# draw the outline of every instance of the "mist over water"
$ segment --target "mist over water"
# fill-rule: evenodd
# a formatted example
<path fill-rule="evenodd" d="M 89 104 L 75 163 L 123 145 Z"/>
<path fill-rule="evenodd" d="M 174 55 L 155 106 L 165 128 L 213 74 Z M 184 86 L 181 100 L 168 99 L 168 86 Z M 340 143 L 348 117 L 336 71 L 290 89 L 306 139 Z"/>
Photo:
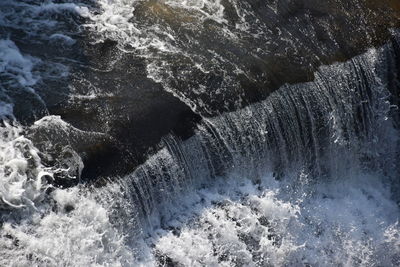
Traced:
<path fill-rule="evenodd" d="M 400 265 L 399 155 L 398 108 L 395 100 L 398 94 L 399 34 L 394 28 L 385 44 L 345 60 L 311 68 L 313 72 L 310 82 L 281 83 L 278 89 L 254 101 L 241 94 L 244 84 L 255 86 L 272 84 L 263 72 L 249 68 L 254 59 L 243 57 L 246 46 L 256 59 L 273 52 L 258 50 L 256 41 L 268 43 L 273 36 L 279 36 L 304 53 L 300 39 L 286 39 L 289 28 L 277 28 L 272 32 L 270 22 L 265 22 L 252 1 L 111 1 L 6 1 L 0 3 L 0 118 L 0 266 L 396 266 Z M 202 116 L 189 136 L 183 137 L 173 131 L 164 135 L 144 162 L 127 174 L 117 174 L 80 181 L 84 161 L 101 145 L 93 145 L 97 140 L 108 141 L 107 131 L 113 132 L 111 121 L 95 130 L 82 129 L 52 114 L 63 114 L 73 122 L 77 114 L 62 113 L 65 107 L 83 104 L 81 114 L 89 113 L 91 101 L 114 99 L 118 104 L 119 82 L 118 73 L 111 79 L 115 87 L 101 90 L 101 79 L 118 67 L 122 59 L 131 55 L 144 63 L 131 62 L 134 66 L 145 70 L 146 86 L 156 83 Z M 110 56 L 105 51 L 103 57 L 114 59 L 104 64 L 78 55 L 80 50 L 116 45 L 118 52 Z M 216 31 L 222 40 L 232 42 L 225 51 L 210 39 Z M 282 8 L 272 0 L 267 6 L 271 16 L 280 14 Z M 103 121 L 113 109 L 104 104 Z M 99 65 L 85 68 L 85 59 Z M 327 47 L 319 57 L 337 48 Z M 128 160 L 132 155 L 129 150 L 122 150 Z M 136 138 L 135 134 L 128 132 L 121 136 Z M 130 73 L 128 65 L 120 74 Z M 90 125 L 95 120 L 81 122 Z M 48 51 L 41 50 L 46 44 Z"/>

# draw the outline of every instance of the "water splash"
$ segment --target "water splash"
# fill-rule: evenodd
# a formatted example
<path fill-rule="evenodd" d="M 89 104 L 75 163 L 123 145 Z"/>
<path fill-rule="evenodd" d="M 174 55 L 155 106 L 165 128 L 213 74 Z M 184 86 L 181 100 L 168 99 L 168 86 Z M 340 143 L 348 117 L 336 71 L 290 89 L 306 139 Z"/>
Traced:
<path fill-rule="evenodd" d="M 391 70 L 388 62 L 394 47 L 389 44 L 382 48 L 370 51 L 345 63 L 322 67 L 315 74 L 315 82 L 283 86 L 266 100 L 237 111 L 206 119 L 199 125 L 194 136 L 185 141 L 173 136 L 164 137 L 160 151 L 151 157 L 132 174 L 108 181 L 102 188 L 81 185 L 68 189 L 54 189 L 49 183 L 58 169 L 42 164 L 40 151 L 23 134 L 23 128 L 6 124 L 0 128 L 0 194 L 1 200 L 0 265 L 88 266 L 177 265 L 265 266 L 272 265 L 294 265 L 399 266 L 399 210 L 394 189 L 398 184 L 398 132 L 393 126 L 387 75 Z M 136 53 L 147 60 L 148 75 L 196 109 L 201 102 L 195 103 L 169 83 L 172 77 L 185 79 L 195 72 L 173 72 L 166 58 L 177 54 L 186 63 L 204 74 L 210 73 L 230 59 L 209 50 L 204 57 L 191 55 L 191 48 L 203 47 L 197 43 L 186 47 L 175 36 L 173 15 L 180 9 L 180 22 L 195 20 L 191 25 L 220 29 L 220 33 L 233 42 L 241 34 L 265 41 L 270 31 L 258 23 L 250 23 L 251 13 L 234 1 L 230 1 L 236 11 L 237 21 L 228 21 L 221 1 L 183 1 L 184 5 L 178 6 L 176 1 L 101 1 L 94 6 L 77 3 L 56 4 L 50 1 L 40 6 L 26 1 L 7 8 L 6 13 L 0 18 L 2 25 L 24 29 L 27 36 L 41 36 L 42 40 L 73 46 L 76 42 L 66 29 L 51 18 L 67 13 L 87 19 L 85 26 L 94 35 L 93 41 L 115 40 L 123 52 Z M 38 59 L 21 52 L 9 38 L 0 43 L 9 53 L 1 55 L 0 65 L 8 76 L 27 87 L 34 85 L 39 78 L 33 70 Z M 156 24 L 138 24 L 133 13 L 137 7 L 157 13 L 157 19 L 172 20 L 169 27 L 161 28 Z M 221 91 L 227 83 L 234 84 L 227 73 L 246 73 L 243 66 L 233 62 L 223 70 L 225 79 L 216 88 Z M 57 117 L 48 117 L 35 124 L 50 127 L 54 121 L 61 127 L 68 127 Z M 210 84 L 204 83 L 187 90 L 202 96 Z M 0 113 L 11 112 L 11 107 L 6 105 Z M 270 10 L 276 13 L 278 7 L 274 1 Z M 27 15 L 21 22 L 15 12 Z M 285 33 L 278 29 L 273 33 L 285 37 Z"/>
<path fill-rule="evenodd" d="M 219 183 L 210 189 L 204 189 L 181 199 L 170 210 L 162 212 L 160 230 L 153 231 L 148 239 L 149 243 L 154 245 L 157 260 L 164 264 L 171 264 L 187 266 L 280 266 L 307 265 L 330 266 L 334 265 L 353 266 L 395 266 L 399 264 L 399 248 L 396 244 L 397 240 L 390 238 L 400 230 L 398 226 L 399 207 L 391 200 L 390 188 L 381 176 L 354 174 L 348 177 L 341 177 L 330 182 L 324 181 L 318 182 L 317 189 L 313 188 L 299 192 L 285 189 L 285 183 L 275 182 L 272 176 L 263 177 L 259 185 L 245 179 Z"/>
<path fill-rule="evenodd" d="M 21 135 L 22 128 L 17 126 L 12 126 L 5 122 L 5 126 L 0 127 L 1 142 L 0 147 L 0 206 L 2 208 L 19 208 L 28 207 L 35 208 L 35 204 L 43 199 L 46 190 L 50 188 L 53 175 L 51 168 L 47 168 L 41 164 L 41 160 L 39 155 L 39 151 L 35 148 L 30 140 Z"/>

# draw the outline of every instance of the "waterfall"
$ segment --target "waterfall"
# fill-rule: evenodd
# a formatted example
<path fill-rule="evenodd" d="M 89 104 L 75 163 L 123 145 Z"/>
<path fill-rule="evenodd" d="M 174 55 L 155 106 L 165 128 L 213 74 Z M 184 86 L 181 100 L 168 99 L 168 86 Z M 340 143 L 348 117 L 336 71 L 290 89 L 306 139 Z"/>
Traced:
<path fill-rule="evenodd" d="M 400 266 L 399 207 L 400 114 L 399 110 L 400 40 L 396 15 L 386 12 L 388 7 L 398 7 L 393 1 L 371 13 L 374 4 L 369 1 L 308 1 L 165 0 L 159 1 L 119 0 L 17 1 L 5 0 L 0 8 L 0 266 L 396 266 Z M 99 168 L 101 176 L 80 178 L 87 162 Z M 127 165 L 123 172 L 116 172 L 121 165 Z"/>
<path fill-rule="evenodd" d="M 391 49 L 389 45 L 381 49 L 370 51 L 347 62 L 321 67 L 315 75 L 315 82 L 284 86 L 272 94 L 267 100 L 254 104 L 235 112 L 226 113 L 218 117 L 204 119 L 198 127 L 194 136 L 184 141 L 172 136 L 167 137 L 163 140 L 165 147 L 134 172 L 123 179 L 133 183 L 123 186 L 131 191 L 127 194 L 139 196 L 136 203 L 140 203 L 145 214 L 149 213 L 157 203 L 168 202 L 169 196 L 193 186 L 198 187 L 211 181 L 234 173 L 238 176 L 250 178 L 257 182 L 257 178 L 268 172 L 272 172 L 277 180 L 291 173 L 305 173 L 316 179 L 332 179 L 352 170 L 371 171 L 394 170 L 389 175 L 396 175 L 397 132 L 389 115 L 392 109 L 397 109 L 389 102 L 391 93 L 387 86 L 387 75 L 388 53 Z"/>
<path fill-rule="evenodd" d="M 299 254 L 311 261 L 313 256 L 325 258 L 327 265 L 340 263 L 333 258 L 334 253 L 346 258 L 349 264 L 371 264 L 386 255 L 388 265 L 396 262 L 398 252 L 386 254 L 381 250 L 390 245 L 378 235 L 392 234 L 396 231 L 397 205 L 389 199 L 398 197 L 395 189 L 398 183 L 398 133 L 389 114 L 397 108 L 390 103 L 391 92 L 388 87 L 387 73 L 394 70 L 389 60 L 394 52 L 392 44 L 379 49 L 370 51 L 347 62 L 321 67 L 315 75 L 315 81 L 296 85 L 286 85 L 275 92 L 265 101 L 251 105 L 239 111 L 224 114 L 218 117 L 206 119 L 199 125 L 194 136 L 184 141 L 172 136 L 163 139 L 164 147 L 130 175 L 121 178 L 119 182 L 123 197 L 112 210 L 117 213 L 116 218 L 142 218 L 134 223 L 142 226 L 145 237 L 161 251 L 158 260 L 170 261 L 186 265 L 231 263 L 240 265 L 299 264 Z M 343 201 L 343 209 L 329 202 L 323 209 L 330 209 L 334 212 L 348 212 L 343 219 L 335 217 L 337 225 L 330 225 L 334 219 L 323 223 L 330 235 L 345 234 L 335 227 L 351 227 L 352 223 L 363 229 L 363 221 L 378 200 L 385 202 L 390 212 L 383 215 L 394 223 L 376 231 L 368 242 L 357 236 L 344 236 L 333 244 L 356 250 L 365 250 L 369 258 L 363 258 L 356 251 L 354 255 L 341 251 L 319 252 L 298 242 L 299 232 L 286 237 L 284 231 L 306 231 L 310 236 L 320 215 L 330 210 L 319 210 L 318 201 L 323 204 L 325 199 Z M 196 260 L 196 251 L 186 251 L 188 245 L 203 241 L 218 246 L 219 239 L 205 236 L 205 240 L 197 240 L 195 236 L 203 231 L 212 236 L 215 227 L 227 227 L 237 220 L 251 220 L 245 216 L 256 216 L 263 226 L 251 226 L 250 235 L 256 235 L 260 230 L 268 237 L 271 244 L 265 248 L 260 247 L 262 242 L 258 237 L 254 240 L 235 241 L 241 248 L 225 251 L 227 259 L 213 258 L 208 252 Z M 272 213 L 283 214 L 271 219 L 264 219 L 262 205 L 272 205 Z M 345 201 L 353 201 L 360 204 L 364 201 L 369 201 L 363 208 L 352 210 Z M 247 255 L 244 262 L 237 262 L 231 258 L 244 249 Z M 329 249 L 330 243 L 316 235 L 316 242 L 326 242 L 323 249 Z M 223 222 L 218 222 L 215 212 L 221 213 Z M 248 230 L 233 226 L 231 230 L 240 232 Z M 236 214 L 237 204 L 246 214 Z M 269 255 L 272 258 L 257 258 L 259 253 Z M 282 261 L 281 253 L 293 255 Z M 372 216 L 385 211 L 380 206 Z M 299 230 L 301 223 L 308 224 L 307 229 Z M 187 223 L 193 221 L 196 226 L 192 229 Z M 216 221 L 208 228 L 210 217 Z M 347 223 L 346 216 L 355 221 Z M 126 210 L 131 210 L 132 214 L 126 215 Z M 204 244 L 204 249 L 211 245 Z"/>

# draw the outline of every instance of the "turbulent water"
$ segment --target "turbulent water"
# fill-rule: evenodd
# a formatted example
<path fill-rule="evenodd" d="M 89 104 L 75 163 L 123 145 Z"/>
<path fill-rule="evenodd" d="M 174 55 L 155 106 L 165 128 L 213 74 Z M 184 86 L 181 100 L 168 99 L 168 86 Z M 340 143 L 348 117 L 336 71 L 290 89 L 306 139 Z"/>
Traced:
<path fill-rule="evenodd" d="M 400 35 L 396 29 L 391 29 L 389 41 L 344 61 L 312 67 L 311 81 L 286 84 L 291 78 L 275 84 L 252 64 L 254 58 L 276 60 L 284 56 L 268 57 L 284 40 L 300 50 L 286 53 L 290 55 L 306 51 L 318 43 L 304 43 L 300 37 L 262 21 L 262 9 L 255 11 L 253 1 L 127 1 L 19 1 L 4 0 L 0 4 L 0 161 L 0 266 L 400 266 L 399 120 L 396 102 L 399 93 Z M 76 148 L 77 144 L 106 139 L 104 132 L 115 125 L 108 121 L 95 132 L 63 121 L 57 103 L 65 101 L 71 106 L 82 104 L 82 114 L 90 113 L 90 101 L 112 98 L 121 90 L 118 76 L 112 76 L 115 87 L 99 90 L 103 75 L 131 54 L 145 62 L 135 65 L 145 70 L 146 86 L 157 84 L 202 116 L 189 137 L 183 138 L 173 132 L 165 135 L 145 162 L 126 175 L 111 175 L 94 182 L 79 182 L 86 154 Z M 83 58 L 79 51 L 85 42 L 95 45 L 110 42 L 117 45 L 118 53 L 103 56 L 111 60 L 104 65 L 98 58 Z M 242 92 L 246 86 L 280 86 L 255 101 Z M 342 47 L 332 41 L 317 57 L 324 63 L 330 52 Z M 268 15 L 278 14 L 279 6 L 275 1 L 268 1 Z M 116 110 L 102 105 L 104 120 Z M 234 44 L 222 55 L 220 46 L 229 41 Z M 261 51 L 256 47 L 269 40 L 272 45 Z M 299 66 L 317 58 L 300 59 Z M 96 61 L 95 66 L 81 67 L 91 60 Z M 35 145 L 37 138 L 46 142 Z"/>

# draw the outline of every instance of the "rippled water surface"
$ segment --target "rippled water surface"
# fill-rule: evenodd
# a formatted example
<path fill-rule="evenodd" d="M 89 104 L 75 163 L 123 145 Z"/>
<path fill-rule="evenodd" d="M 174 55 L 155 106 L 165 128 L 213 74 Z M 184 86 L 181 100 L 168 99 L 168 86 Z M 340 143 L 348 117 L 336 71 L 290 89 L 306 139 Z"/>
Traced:
<path fill-rule="evenodd" d="M 0 7 L 0 266 L 400 266 L 399 185 L 399 116 L 398 112 L 400 53 L 398 26 L 398 4 L 388 0 L 383 5 L 372 1 L 295 1 L 177 0 L 147 1 L 142 0 L 22 1 L 2 0 Z"/>

